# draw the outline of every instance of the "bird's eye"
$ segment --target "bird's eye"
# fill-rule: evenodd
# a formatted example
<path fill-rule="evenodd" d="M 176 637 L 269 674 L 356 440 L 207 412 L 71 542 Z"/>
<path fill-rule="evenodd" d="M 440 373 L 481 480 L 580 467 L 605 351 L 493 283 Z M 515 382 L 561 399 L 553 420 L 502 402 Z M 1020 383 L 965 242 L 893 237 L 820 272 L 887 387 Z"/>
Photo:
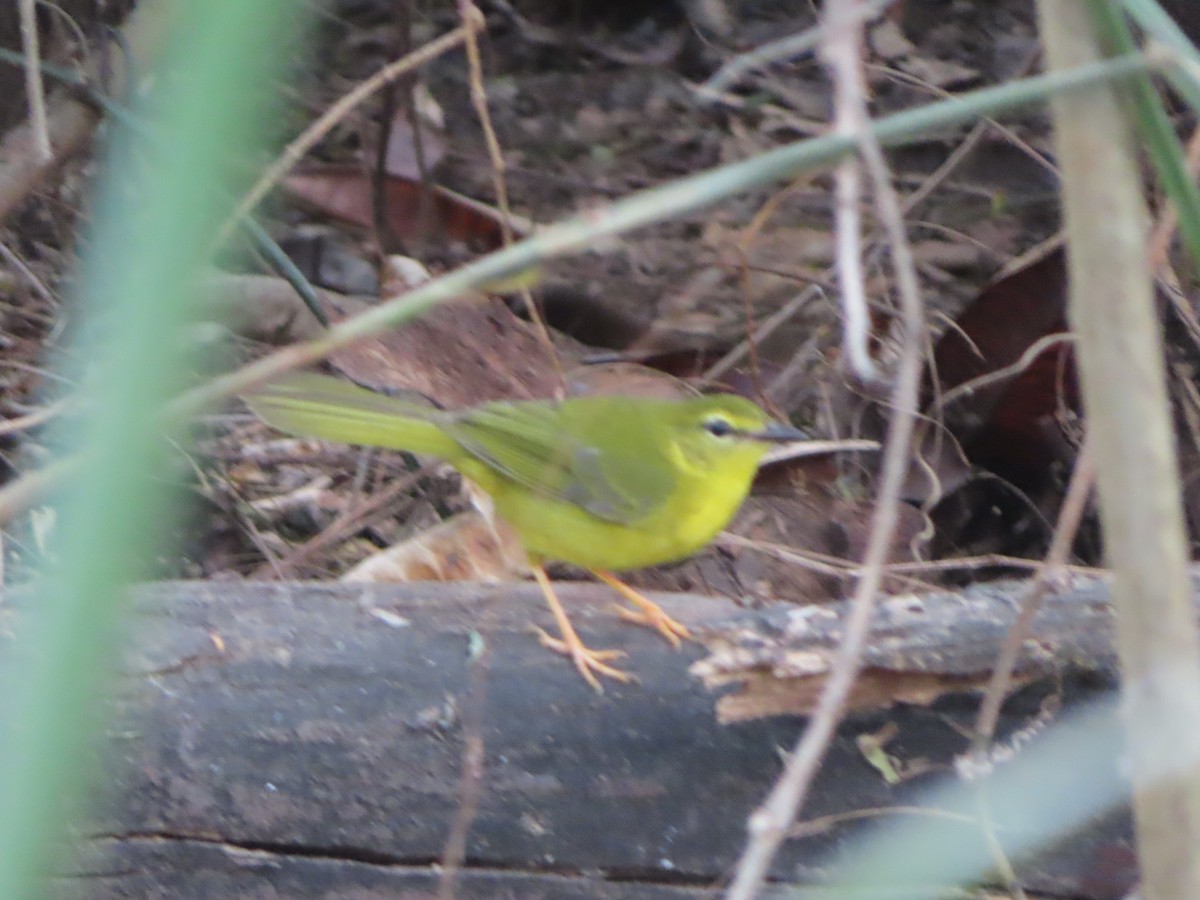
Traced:
<path fill-rule="evenodd" d="M 711 416 L 703 420 L 702 427 L 711 434 L 717 437 L 725 437 L 731 435 L 735 430 L 734 426 L 729 420 L 719 416 Z"/>

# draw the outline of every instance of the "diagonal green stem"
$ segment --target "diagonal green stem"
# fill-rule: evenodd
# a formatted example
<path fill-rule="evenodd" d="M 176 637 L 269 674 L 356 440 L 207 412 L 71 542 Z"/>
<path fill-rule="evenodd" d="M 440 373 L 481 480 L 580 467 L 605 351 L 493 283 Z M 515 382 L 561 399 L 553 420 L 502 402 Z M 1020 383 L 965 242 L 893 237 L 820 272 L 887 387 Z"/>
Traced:
<path fill-rule="evenodd" d="M 741 191 L 784 178 L 793 178 L 831 163 L 854 151 L 852 139 L 832 135 L 784 146 L 743 162 L 735 163 L 635 194 L 604 209 L 580 214 L 545 229 L 535 235 L 467 265 L 341 323 L 321 338 L 299 344 L 218 378 L 180 398 L 171 411 L 182 417 L 194 415 L 218 402 L 293 366 L 316 361 L 337 349 L 407 322 L 436 304 L 464 294 L 483 285 L 509 278 L 555 257 L 596 246 L 602 240 L 630 230 L 706 207 Z M 882 144 L 893 145 L 926 138 L 931 132 L 1044 100 L 1048 96 L 1108 81 L 1124 79 L 1147 70 L 1153 64 L 1141 54 L 978 91 L 878 120 L 872 129 Z"/>

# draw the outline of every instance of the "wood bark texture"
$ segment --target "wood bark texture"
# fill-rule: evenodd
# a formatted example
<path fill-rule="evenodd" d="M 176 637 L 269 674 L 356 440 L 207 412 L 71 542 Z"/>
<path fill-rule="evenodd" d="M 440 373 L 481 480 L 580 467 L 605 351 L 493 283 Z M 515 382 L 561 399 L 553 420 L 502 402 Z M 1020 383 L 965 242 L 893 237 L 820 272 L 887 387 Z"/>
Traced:
<path fill-rule="evenodd" d="M 139 588 L 120 693 L 110 702 L 101 761 L 107 775 L 73 872 L 55 882 L 63 898 L 173 897 L 423 898 L 437 895 L 445 846 L 456 827 L 467 836 L 452 895 L 462 898 L 715 898 L 744 844 L 746 819 L 767 792 L 804 719 L 793 715 L 719 725 L 712 695 L 687 669 L 705 654 L 699 643 L 674 653 L 652 633 L 618 622 L 606 588 L 562 584 L 561 595 L 590 646 L 623 648 L 640 683 L 593 693 L 564 660 L 539 647 L 528 623 L 550 626 L 540 597 L 531 586 L 166 583 Z M 844 722 L 805 810 L 806 835 L 787 842 L 772 875 L 788 882 L 815 883 L 861 828 L 903 823 L 899 808 L 919 801 L 921 785 L 949 773 L 954 755 L 964 751 L 978 698 L 945 690 L 927 705 L 883 705 Z M 880 619 L 872 668 L 946 670 L 987 667 L 1021 586 L 925 599 L 927 615 Z M 1132 876 L 1125 815 L 1117 813 L 1021 871 L 1026 884 L 1088 897 L 1118 896 Z M 657 595 L 668 611 L 697 628 L 709 622 L 717 653 L 757 632 L 760 644 L 797 642 L 775 612 L 739 613 L 728 601 L 697 596 Z M 1111 647 L 1091 658 L 1076 658 L 1018 693 L 1006 708 L 1005 730 L 1026 727 L 1050 694 L 1071 705 L 1111 689 Z M 1054 641 L 1047 631 L 1093 631 L 1104 591 L 1094 583 L 1054 599 L 1038 641 Z M 891 785 L 857 741 L 895 728 L 885 748 L 906 778 Z M 898 649 L 904 635 L 928 648 L 930 628 L 953 628 L 940 657 Z M 0 652 L 10 654 L 20 599 L 0 606 Z M 840 604 L 807 614 L 830 624 L 810 650 L 835 633 Z"/>

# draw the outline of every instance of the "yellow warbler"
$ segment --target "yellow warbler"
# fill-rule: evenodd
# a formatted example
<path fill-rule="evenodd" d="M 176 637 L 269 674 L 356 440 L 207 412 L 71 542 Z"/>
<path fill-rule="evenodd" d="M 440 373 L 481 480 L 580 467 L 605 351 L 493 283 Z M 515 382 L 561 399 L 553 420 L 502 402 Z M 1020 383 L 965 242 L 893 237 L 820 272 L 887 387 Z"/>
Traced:
<path fill-rule="evenodd" d="M 623 610 L 624 617 L 654 627 L 676 647 L 688 631 L 653 603 L 613 577 L 609 570 L 627 570 L 680 560 L 706 546 L 729 521 L 746 496 L 758 464 L 772 442 L 805 439 L 804 432 L 774 421 L 752 401 L 729 394 L 674 400 L 614 395 L 579 396 L 557 401 L 488 402 L 465 410 L 443 411 L 370 391 L 342 380 L 313 373 L 290 373 L 243 398 L 265 422 L 287 432 L 330 440 L 431 454 L 446 460 L 490 495 L 496 511 L 518 534 L 558 626 L 560 639 L 540 631 L 542 643 L 569 656 L 588 683 L 599 690 L 596 673 L 627 682 L 632 676 L 610 664 L 621 651 L 590 649 L 578 638 L 542 567 L 547 559 L 581 565 L 617 590 L 640 611 Z"/>

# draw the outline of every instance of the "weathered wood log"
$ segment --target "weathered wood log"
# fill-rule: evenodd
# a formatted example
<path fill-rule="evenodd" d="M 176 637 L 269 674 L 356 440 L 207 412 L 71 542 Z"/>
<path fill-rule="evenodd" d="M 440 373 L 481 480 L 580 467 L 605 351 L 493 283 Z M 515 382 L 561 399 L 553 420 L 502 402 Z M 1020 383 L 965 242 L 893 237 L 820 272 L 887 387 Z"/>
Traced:
<path fill-rule="evenodd" d="M 910 593 L 882 598 L 878 603 L 870 641 L 863 655 L 864 668 L 849 702 L 854 709 L 878 709 L 902 703 L 926 704 L 945 694 L 986 688 L 997 657 L 1028 589 L 1025 582 L 1003 581 L 981 584 L 960 592 Z M 692 669 L 712 688 L 739 684 L 740 691 L 722 697 L 718 705 L 720 720 L 729 722 L 781 714 L 807 715 L 814 707 L 842 637 L 845 603 L 801 606 L 780 604 L 759 614 L 724 623 L 704 637 L 711 655 Z M 1091 576 L 1067 577 L 1044 598 L 1019 653 L 1013 675 L 1015 686 L 1060 672 L 1088 673 L 1115 683 L 1118 663 L 1113 640 L 1114 621 L 1105 581 Z"/>
<path fill-rule="evenodd" d="M 57 882 L 62 897 L 430 897 L 436 892 L 447 839 L 456 829 L 466 837 L 456 897 L 637 898 L 716 897 L 743 846 L 747 816 L 769 789 L 804 721 L 792 717 L 718 725 L 710 695 L 687 671 L 703 652 L 696 644 L 674 653 L 655 635 L 617 622 L 603 588 L 563 585 L 562 594 L 589 645 L 622 647 L 641 683 L 593 693 L 565 661 L 538 646 L 527 622 L 548 624 L 537 591 L 527 586 L 422 585 L 402 587 L 194 583 L 153 585 L 137 592 L 136 632 L 120 694 L 111 702 L 105 796 L 83 832 L 90 837 L 75 875 Z M 918 787 L 963 751 L 977 700 L 955 694 L 926 707 L 904 706 L 857 715 L 842 726 L 803 814 L 808 822 L 847 813 L 875 812 L 813 829 L 785 846 L 772 872 L 779 880 L 812 882 L 861 827 L 914 800 Z M 1109 824 L 1022 873 L 1029 885 L 1084 891 L 1078 862 L 1127 845 L 1122 824 Z M 892 785 L 867 760 L 854 741 L 889 724 L 899 729 L 888 750 L 902 763 L 921 758 L 926 774 Z M 729 616 L 733 605 L 712 598 L 658 596 L 671 613 L 692 624 Z M 1027 688 L 1008 705 L 1006 729 L 1025 725 L 1056 682 Z M 1069 681 L 1064 695 L 1071 704 L 1109 688 L 1102 664 L 1091 677 Z"/>

